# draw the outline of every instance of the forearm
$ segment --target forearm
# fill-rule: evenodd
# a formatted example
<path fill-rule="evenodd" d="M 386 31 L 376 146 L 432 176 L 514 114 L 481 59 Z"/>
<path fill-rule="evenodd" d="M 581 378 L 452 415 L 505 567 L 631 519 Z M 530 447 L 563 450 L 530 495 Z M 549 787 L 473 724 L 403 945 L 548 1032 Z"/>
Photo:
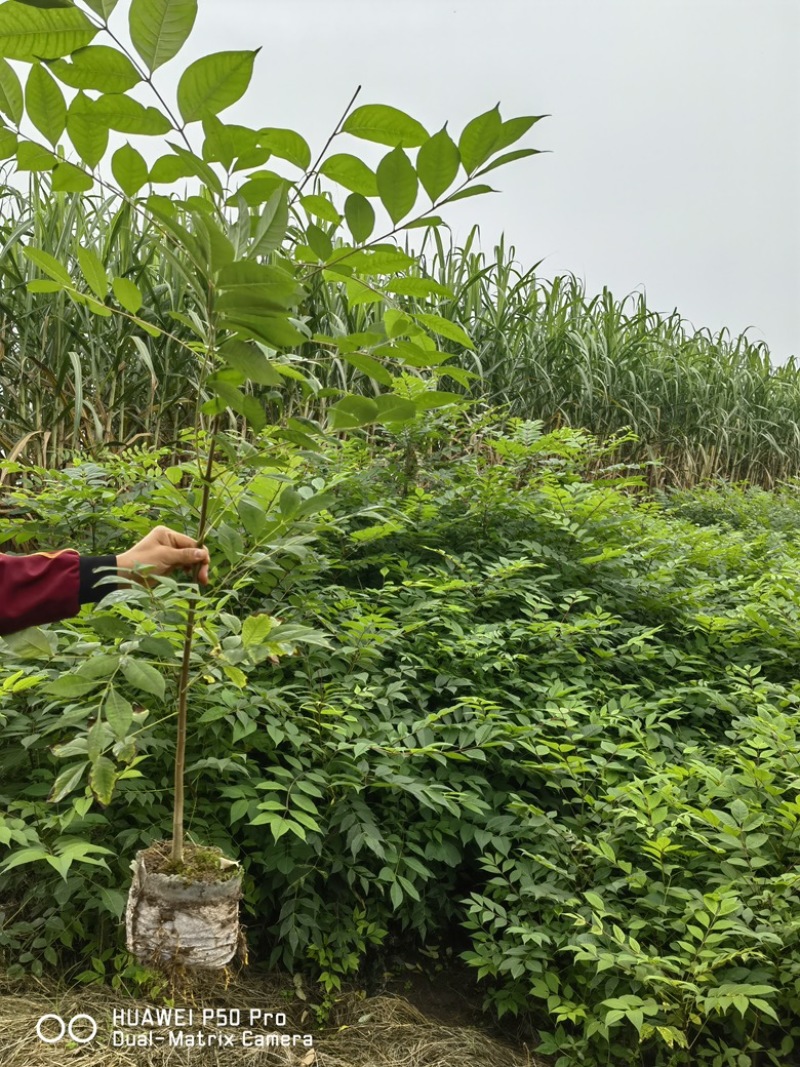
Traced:
<path fill-rule="evenodd" d="M 56 552 L 41 552 L 24 556 L 16 556 L 0 553 L 0 635 L 12 633 L 30 626 L 55 621 L 76 615 L 83 603 L 99 601 L 109 590 L 109 584 L 97 585 L 103 575 L 115 572 L 99 570 L 103 567 L 116 567 L 116 556 L 82 556 L 75 550 L 67 549 Z"/>

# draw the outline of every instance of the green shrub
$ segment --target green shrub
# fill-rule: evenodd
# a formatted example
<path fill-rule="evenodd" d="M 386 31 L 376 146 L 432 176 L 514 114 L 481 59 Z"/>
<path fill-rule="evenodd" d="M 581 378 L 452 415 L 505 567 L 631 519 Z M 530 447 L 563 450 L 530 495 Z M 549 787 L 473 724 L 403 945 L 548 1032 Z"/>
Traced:
<path fill-rule="evenodd" d="M 205 665 L 192 695 L 187 807 L 189 832 L 243 861 L 251 962 L 311 970 L 329 996 L 393 944 L 451 943 L 462 951 L 497 1015 L 516 1015 L 559 1066 L 605 1063 L 755 1065 L 792 1063 L 800 998 L 797 678 L 798 550 L 791 536 L 750 524 L 703 526 L 651 499 L 586 434 L 566 429 L 543 437 L 537 423 L 483 424 L 470 437 L 465 419 L 430 418 L 401 433 L 331 444 L 322 456 L 284 467 L 274 441 L 215 484 L 210 536 L 215 585 L 199 620 L 197 662 Z M 82 980 L 144 981 L 121 951 L 117 924 L 133 851 L 168 832 L 177 628 L 185 604 L 179 584 L 163 579 L 155 590 L 113 592 L 93 613 L 7 640 L 0 669 L 0 803 L 4 809 L 0 947 L 9 969 L 61 967 Z M 167 456 L 96 459 L 90 477 L 34 471 L 12 497 L 17 516 L 0 530 L 44 546 L 68 521 L 76 542 L 111 551 L 156 520 L 181 526 L 192 507 Z M 88 684 L 95 675 L 115 691 L 109 733 L 93 717 L 110 699 Z M 246 567 L 227 561 L 226 542 L 245 538 Z M 245 506 L 258 495 L 263 519 Z M 271 470 L 252 465 L 270 454 Z"/>

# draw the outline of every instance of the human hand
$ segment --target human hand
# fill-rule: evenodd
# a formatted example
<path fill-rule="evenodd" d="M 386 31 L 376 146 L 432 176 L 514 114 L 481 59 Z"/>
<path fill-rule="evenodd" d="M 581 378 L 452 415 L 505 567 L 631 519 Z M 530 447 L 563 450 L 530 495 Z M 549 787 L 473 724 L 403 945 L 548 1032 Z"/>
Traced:
<path fill-rule="evenodd" d="M 209 550 L 204 547 L 198 548 L 195 540 L 187 535 L 175 531 L 160 524 L 129 550 L 116 556 L 119 575 L 133 578 L 149 588 L 156 584 L 153 579 L 133 570 L 137 564 L 150 566 L 149 575 L 168 575 L 178 567 L 188 572 L 199 567 L 196 577 L 201 584 L 207 584 L 210 562 Z"/>

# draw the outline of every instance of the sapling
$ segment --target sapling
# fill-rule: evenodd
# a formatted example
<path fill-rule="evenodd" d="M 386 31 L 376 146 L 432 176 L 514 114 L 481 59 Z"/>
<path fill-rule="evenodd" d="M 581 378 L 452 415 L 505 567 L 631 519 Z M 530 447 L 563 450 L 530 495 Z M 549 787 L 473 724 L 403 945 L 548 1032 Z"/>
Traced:
<path fill-rule="evenodd" d="M 166 337 L 197 356 L 195 449 L 210 420 L 205 467 L 201 472 L 197 543 L 208 535 L 209 503 L 222 419 L 242 419 L 256 435 L 267 423 L 257 390 L 296 387 L 318 394 L 313 366 L 338 357 L 384 389 L 378 395 L 316 395 L 324 426 L 296 418 L 272 431 L 288 447 L 313 449 L 319 433 L 344 431 L 376 423 L 399 429 L 421 411 L 446 405 L 460 397 L 436 387 L 446 356 L 437 349 L 437 336 L 470 348 L 470 338 L 456 322 L 415 308 L 413 297 L 424 295 L 424 279 L 404 287 L 402 274 L 416 261 L 393 241 L 402 230 L 444 225 L 437 212 L 448 203 L 492 190 L 477 179 L 507 162 L 535 153 L 530 148 L 507 151 L 542 115 L 503 120 L 497 106 L 469 121 L 455 142 L 445 126 L 431 136 L 418 120 L 394 107 L 370 104 L 355 107 L 355 95 L 315 161 L 303 136 L 290 129 L 226 124 L 218 116 L 245 95 L 259 49 L 210 53 L 190 63 L 180 75 L 173 105 L 154 81 L 154 72 L 177 55 L 194 27 L 197 0 L 46 0 L 8 0 L 0 5 L 0 151 L 20 171 L 42 172 L 50 176 L 52 191 L 87 196 L 96 185 L 125 201 L 163 235 L 164 249 L 185 283 L 186 302 L 171 313 L 175 326 L 156 325 L 148 315 L 142 290 L 128 278 L 110 276 L 96 250 L 81 246 L 56 255 L 31 243 L 24 251 L 43 276 L 27 283 L 37 293 L 62 292 L 97 316 L 123 315 L 157 345 Z M 172 870 L 181 871 L 184 860 L 184 783 L 191 665 L 198 592 L 187 607 L 177 693 Z M 312 333 L 302 309 L 309 284 L 341 289 L 349 307 L 382 299 L 386 307 L 380 323 L 365 332 Z M 374 168 L 350 152 L 329 150 L 347 136 L 389 148 Z M 165 141 L 169 151 L 151 162 L 129 141 L 110 152 L 111 133 Z M 423 377 L 424 390 L 396 390 L 398 374 Z M 156 102 L 145 105 L 134 95 L 141 85 L 150 89 Z M 344 204 L 323 189 L 322 178 L 344 193 Z M 25 92 L 11 60 L 27 65 Z M 178 196 L 178 182 L 193 182 L 194 194 Z M 122 7 L 126 7 L 129 44 L 123 41 Z M 179 950 L 164 943 L 163 958 L 174 958 Z M 114 779 L 101 798 L 109 802 Z M 282 170 L 264 169 L 274 159 Z M 96 757 L 109 761 L 108 747 Z"/>

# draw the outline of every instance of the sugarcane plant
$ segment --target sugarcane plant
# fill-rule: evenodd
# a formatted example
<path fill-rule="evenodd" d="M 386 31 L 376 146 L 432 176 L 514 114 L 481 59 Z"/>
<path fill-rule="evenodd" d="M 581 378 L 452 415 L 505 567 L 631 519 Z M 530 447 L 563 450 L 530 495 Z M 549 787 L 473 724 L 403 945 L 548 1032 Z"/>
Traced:
<path fill-rule="evenodd" d="M 161 236 L 161 253 L 184 283 L 182 304 L 156 323 L 142 286 L 121 275 L 110 276 L 101 250 L 82 244 L 51 251 L 29 239 L 23 253 L 40 276 L 27 280 L 28 292 L 64 296 L 97 320 L 118 316 L 135 331 L 145 352 L 169 343 L 190 355 L 194 366 L 196 455 L 205 439 L 208 451 L 195 483 L 201 488 L 197 540 L 201 546 L 207 534 L 209 499 L 224 426 L 244 424 L 256 436 L 267 424 L 260 395 L 266 388 L 273 398 L 289 387 L 317 395 L 322 422 L 293 416 L 271 430 L 288 447 L 315 449 L 320 435 L 376 424 L 399 428 L 421 411 L 449 404 L 459 397 L 437 386 L 444 372 L 465 383 L 468 372 L 446 365 L 437 337 L 470 348 L 470 337 L 456 321 L 416 308 L 413 300 L 448 290 L 410 269 L 418 264 L 395 240 L 403 230 L 445 225 L 438 211 L 451 202 L 493 191 L 479 180 L 500 165 L 536 153 L 532 148 L 510 149 L 542 115 L 503 120 L 497 106 L 469 121 L 455 141 L 445 126 L 431 135 L 418 120 L 393 106 L 349 103 L 321 153 L 314 160 L 306 140 L 294 130 L 226 123 L 218 115 L 241 99 L 250 84 L 258 49 L 216 52 L 193 61 L 181 73 L 173 102 L 154 81 L 154 73 L 178 54 L 196 22 L 197 0 L 8 0 L 0 5 L 0 155 L 17 172 L 28 172 L 49 180 L 52 193 L 87 199 L 97 188 Z M 178 686 L 172 861 L 179 865 L 184 855 L 184 774 L 192 646 L 197 598 L 195 593 L 187 611 Z M 313 286 L 334 287 L 349 309 L 380 301 L 383 315 L 366 330 L 350 330 L 339 320 L 324 333 L 315 330 L 305 303 Z M 374 396 L 321 388 L 313 370 L 338 359 L 372 380 Z M 350 151 L 331 152 L 346 137 L 388 148 L 374 167 Z M 166 152 L 149 162 L 130 139 L 148 138 Z M 423 380 L 424 388 L 405 388 L 410 375 Z M 92 405 L 89 382 L 79 402 Z M 138 99 L 141 89 L 153 94 L 149 103 Z"/>

